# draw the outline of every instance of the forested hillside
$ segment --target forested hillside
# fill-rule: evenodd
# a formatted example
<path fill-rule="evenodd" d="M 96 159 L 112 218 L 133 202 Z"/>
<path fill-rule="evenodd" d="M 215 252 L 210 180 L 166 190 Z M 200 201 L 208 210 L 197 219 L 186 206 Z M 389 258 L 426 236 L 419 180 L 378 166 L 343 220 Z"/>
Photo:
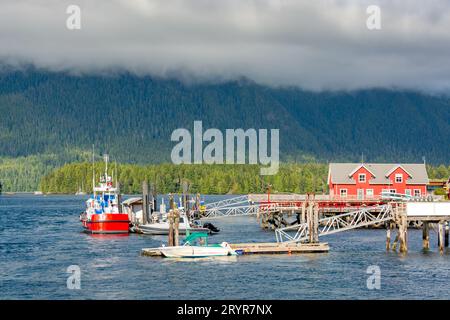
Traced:
<path fill-rule="evenodd" d="M 128 194 L 133 193 L 141 193 L 142 181 L 146 180 L 155 184 L 159 193 L 181 192 L 182 181 L 187 181 L 190 186 L 190 192 L 199 192 L 203 194 L 213 194 L 265 192 L 267 185 L 271 184 L 274 192 L 303 192 L 310 190 L 321 193 L 326 191 L 326 179 L 328 166 L 324 164 L 282 164 L 277 175 L 263 177 L 259 176 L 259 166 L 255 165 L 183 165 L 163 164 L 142 166 L 138 165 L 124 164 L 117 165 L 118 179 L 121 186 L 121 191 Z M 42 179 L 41 188 L 42 192 L 65 193 L 75 193 L 80 185 L 86 186 L 85 191 L 92 191 L 92 163 L 76 163 L 67 165 L 54 171 Z M 97 183 L 100 174 L 104 171 L 104 163 L 96 163 L 95 170 Z"/>
<path fill-rule="evenodd" d="M 262 86 L 246 80 L 222 83 L 196 83 L 186 84 L 179 81 L 140 77 L 128 74 L 75 76 L 64 73 L 50 73 L 31 69 L 24 71 L 0 72 L 0 159 L 0 177 L 4 191 L 30 191 L 37 188 L 37 181 L 52 168 L 73 161 L 89 152 L 93 143 L 99 152 L 107 152 L 119 162 L 143 164 L 170 162 L 170 152 L 174 144 L 169 138 L 175 128 L 192 129 L 194 120 L 203 120 L 203 128 L 244 128 L 280 128 L 280 156 L 282 161 L 318 162 L 339 161 L 360 161 L 362 153 L 365 161 L 421 162 L 424 155 L 430 164 L 450 163 L 450 101 L 448 97 L 432 96 L 415 92 L 383 90 L 367 90 L 351 92 L 309 92 L 294 88 L 274 88 Z"/>
<path fill-rule="evenodd" d="M 121 192 L 129 194 L 136 194 L 141 193 L 142 181 L 146 180 L 155 184 L 159 193 L 182 192 L 182 181 L 187 181 L 190 186 L 190 192 L 199 192 L 203 194 L 222 194 L 231 193 L 235 194 L 258 193 L 266 193 L 266 187 L 270 184 L 273 192 L 282 192 L 305 193 L 309 192 L 322 193 L 327 193 L 327 183 L 328 165 L 317 163 L 297 164 L 282 164 L 277 175 L 259 177 L 259 166 L 253 165 L 176 165 L 170 164 L 148 165 L 144 166 L 127 164 L 121 164 L 117 165 L 118 180 L 121 186 Z M 66 165 L 50 173 L 42 179 L 40 187 L 43 192 L 58 193 L 74 193 L 79 190 L 79 186 L 84 186 L 84 191 L 89 193 L 92 189 L 92 163 L 76 163 Z M 430 178 L 448 178 L 450 174 L 450 166 L 432 166 L 428 165 L 427 170 Z M 104 170 L 104 163 L 95 163 L 96 183 L 100 175 Z"/>
<path fill-rule="evenodd" d="M 89 155 L 82 152 L 64 152 L 64 151 L 59 154 L 48 154 L 24 156 L 14 158 L 6 157 L 0 158 L 0 183 L 2 186 L 2 191 L 8 192 L 13 191 L 33 191 L 37 190 L 42 177 L 50 173 L 56 168 L 65 165 L 66 163 L 78 161 L 85 161 L 89 159 Z"/>
<path fill-rule="evenodd" d="M 0 73 L 0 156 L 14 157 L 53 152 L 58 153 L 69 148 L 89 150 L 94 142 L 99 150 L 107 150 L 121 161 L 145 163 L 170 160 L 170 151 L 173 146 L 169 136 L 174 129 L 182 127 L 192 130 L 193 120 L 202 120 L 204 128 L 280 128 L 281 155 L 284 159 L 308 154 L 319 160 L 359 160 L 363 152 L 367 161 L 421 161 L 424 155 L 430 163 L 446 162 L 450 157 L 450 98 L 434 97 L 413 92 L 381 90 L 371 90 L 352 92 L 308 92 L 293 88 L 269 88 L 246 81 L 211 84 L 184 84 L 174 80 L 165 80 L 134 76 L 127 74 L 104 76 L 72 76 L 62 73 L 29 72 Z"/>

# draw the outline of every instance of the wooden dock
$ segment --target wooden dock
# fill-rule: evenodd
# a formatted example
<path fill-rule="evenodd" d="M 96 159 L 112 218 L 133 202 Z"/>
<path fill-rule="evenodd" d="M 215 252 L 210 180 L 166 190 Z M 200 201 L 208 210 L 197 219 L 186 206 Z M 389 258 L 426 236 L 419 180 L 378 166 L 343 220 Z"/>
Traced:
<path fill-rule="evenodd" d="M 283 243 L 241 243 L 237 244 L 230 244 L 231 248 L 232 248 L 240 254 L 244 255 L 253 254 L 293 254 L 316 253 L 321 253 L 328 252 L 329 248 L 328 243 L 289 243 L 291 244 Z M 156 248 L 143 248 L 140 253 L 145 256 L 162 256 L 161 252 Z"/>
<path fill-rule="evenodd" d="M 329 248 L 328 243 L 242 243 L 240 244 L 230 244 L 231 248 L 240 253 L 245 254 L 290 254 L 313 253 L 319 253 L 328 252 Z"/>

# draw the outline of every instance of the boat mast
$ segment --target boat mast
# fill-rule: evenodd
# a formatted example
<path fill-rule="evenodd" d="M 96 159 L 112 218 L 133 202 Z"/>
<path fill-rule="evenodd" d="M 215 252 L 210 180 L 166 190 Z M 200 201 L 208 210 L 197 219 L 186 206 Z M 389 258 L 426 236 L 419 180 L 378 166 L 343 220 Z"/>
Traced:
<path fill-rule="evenodd" d="M 119 192 L 118 179 L 117 163 L 116 158 L 115 160 L 115 183 L 117 191 L 118 192 Z"/>
<path fill-rule="evenodd" d="M 106 189 L 106 192 L 103 192 L 103 194 L 111 194 L 111 191 L 109 189 L 109 185 L 110 181 L 109 180 L 111 177 L 108 176 L 108 166 L 109 156 L 108 154 L 104 154 L 105 168 L 105 172 L 104 181 Z"/>
<path fill-rule="evenodd" d="M 93 190 L 94 198 L 96 197 L 95 186 L 95 154 L 94 143 L 92 146 L 92 152 L 93 150 L 92 157 L 92 186 Z"/>
<path fill-rule="evenodd" d="M 107 181 L 108 173 L 108 162 L 109 158 L 108 154 L 106 154 L 104 155 L 105 167 L 105 178 Z"/>

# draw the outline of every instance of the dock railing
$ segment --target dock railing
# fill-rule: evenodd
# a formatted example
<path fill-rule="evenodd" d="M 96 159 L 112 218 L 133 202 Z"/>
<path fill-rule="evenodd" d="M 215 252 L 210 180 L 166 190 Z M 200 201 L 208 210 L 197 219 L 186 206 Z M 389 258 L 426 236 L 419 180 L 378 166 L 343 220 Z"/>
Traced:
<path fill-rule="evenodd" d="M 380 224 L 393 219 L 394 215 L 391 204 L 386 204 L 384 205 L 374 206 L 329 217 L 320 219 L 318 226 L 318 235 L 322 236 L 372 225 Z M 308 222 L 282 228 L 276 229 L 275 234 L 277 242 L 301 242 L 307 240 L 310 231 L 309 228 L 310 224 Z"/>

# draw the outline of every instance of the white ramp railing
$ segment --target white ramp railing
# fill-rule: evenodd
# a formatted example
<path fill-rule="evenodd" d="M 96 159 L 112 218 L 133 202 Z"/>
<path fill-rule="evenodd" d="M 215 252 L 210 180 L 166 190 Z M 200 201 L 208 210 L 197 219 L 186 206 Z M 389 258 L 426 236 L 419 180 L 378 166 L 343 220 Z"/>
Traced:
<path fill-rule="evenodd" d="M 206 209 L 220 208 L 225 207 L 231 206 L 235 206 L 236 204 L 249 203 L 249 199 L 247 195 L 243 195 L 245 196 L 240 196 L 222 200 L 216 202 L 210 203 L 205 205 Z"/>
<path fill-rule="evenodd" d="M 394 213 L 390 204 L 377 206 L 370 207 L 330 217 L 324 218 L 319 220 L 318 235 L 322 236 L 353 229 L 377 224 L 394 219 Z M 304 223 L 277 229 L 275 231 L 276 238 L 277 242 L 301 242 L 307 240 L 309 236 L 309 227 L 308 223 Z"/>
<path fill-rule="evenodd" d="M 299 209 L 295 207 L 284 207 L 278 203 L 274 203 L 264 204 L 255 203 L 249 200 L 248 196 L 240 196 L 234 198 L 223 200 L 205 205 L 205 209 L 202 213 L 201 219 L 209 218 L 207 219 L 224 217 L 247 216 L 259 214 L 265 214 L 282 210 L 288 210 Z"/>
<path fill-rule="evenodd" d="M 202 213 L 202 218 L 214 218 L 223 217 L 242 216 L 255 215 L 258 211 L 258 205 L 253 203 L 249 201 L 248 196 L 240 196 L 215 202 L 211 203 L 205 205 L 205 209 Z"/>

